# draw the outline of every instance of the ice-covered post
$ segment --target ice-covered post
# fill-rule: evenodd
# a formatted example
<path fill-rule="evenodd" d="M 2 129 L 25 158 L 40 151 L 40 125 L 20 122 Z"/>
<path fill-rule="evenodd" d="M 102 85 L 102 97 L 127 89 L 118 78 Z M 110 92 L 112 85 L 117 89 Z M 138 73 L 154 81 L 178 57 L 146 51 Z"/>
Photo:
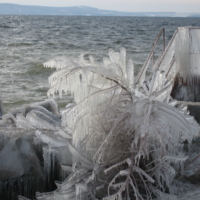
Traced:
<path fill-rule="evenodd" d="M 175 60 L 177 68 L 178 73 L 177 74 L 177 78 L 176 78 L 174 90 L 172 94 L 176 96 L 174 97 L 179 100 L 186 101 L 194 101 L 192 102 L 200 101 L 200 88 L 199 90 L 200 76 L 200 28 L 183 27 L 178 29 L 178 32 L 175 39 Z"/>
<path fill-rule="evenodd" d="M 177 75 L 175 80 L 173 89 L 171 93 L 172 97 L 180 101 L 185 101 L 186 105 L 187 104 L 191 114 L 192 114 L 200 124 L 200 118 L 198 121 L 197 116 L 200 109 L 200 28 L 192 27 L 183 27 L 179 28 L 175 40 L 175 59 L 177 70 Z M 199 102 L 194 104 L 190 102 Z M 195 109 L 194 108 L 195 105 Z"/>

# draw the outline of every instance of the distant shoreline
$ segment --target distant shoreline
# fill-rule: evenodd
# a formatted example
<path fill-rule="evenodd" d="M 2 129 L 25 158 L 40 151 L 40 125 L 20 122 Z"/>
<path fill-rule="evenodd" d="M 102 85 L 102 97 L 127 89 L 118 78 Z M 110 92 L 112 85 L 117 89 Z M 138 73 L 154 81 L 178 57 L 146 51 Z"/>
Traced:
<path fill-rule="evenodd" d="M 166 12 L 125 12 L 109 10 L 104 10 L 96 8 L 85 6 L 62 7 L 56 7 L 38 6 L 20 5 L 16 4 L 4 3 L 0 3 L 0 15 L 41 15 L 66 16 L 102 16 L 131 17 L 189 17 L 200 18 L 200 13 L 186 13 Z"/>

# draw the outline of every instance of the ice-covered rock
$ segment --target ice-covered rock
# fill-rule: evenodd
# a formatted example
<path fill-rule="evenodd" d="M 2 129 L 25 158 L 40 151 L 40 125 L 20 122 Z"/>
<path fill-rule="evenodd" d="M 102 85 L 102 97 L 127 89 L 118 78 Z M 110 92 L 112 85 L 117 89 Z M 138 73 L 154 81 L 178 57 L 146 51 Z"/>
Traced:
<path fill-rule="evenodd" d="M 0 199 L 15 199 L 20 194 L 26 196 L 28 195 L 29 197 L 35 193 L 36 189 L 39 190 L 44 191 L 42 188 L 44 184 L 44 175 L 42 163 L 42 160 L 39 159 L 38 153 L 35 149 L 33 137 L 24 135 L 16 138 L 10 138 L 0 152 Z"/>
<path fill-rule="evenodd" d="M 37 156 L 33 145 L 33 138 L 25 135 L 18 138 L 12 139 L 9 140 L 1 151 L 0 154 L 0 180 L 3 181 L 7 180 L 26 175 L 33 175 L 37 176 L 41 178 L 43 174 L 42 169 L 42 165 L 41 167 L 40 161 Z"/>
<path fill-rule="evenodd" d="M 17 199 L 17 196 L 20 195 L 33 199 L 37 191 L 43 192 L 56 189 L 55 188 L 54 180 L 62 176 L 59 172 L 61 168 L 57 158 L 55 156 L 55 149 L 49 152 L 48 143 L 43 142 L 42 138 L 38 138 L 36 133 L 38 129 L 42 131 L 48 136 L 52 134 L 51 131 L 55 131 L 60 125 L 60 118 L 57 105 L 54 100 L 49 99 L 42 102 L 25 105 L 10 111 L 4 115 L 0 121 L 0 199 L 12 200 Z"/>
<path fill-rule="evenodd" d="M 13 127 L 22 128 L 20 129 L 27 130 L 41 129 L 50 130 L 57 130 L 61 122 L 60 123 L 60 118 L 56 102 L 54 100 L 50 99 L 37 103 L 30 104 L 28 105 L 24 105 L 18 108 L 10 110 L 7 114 L 3 115 L 1 122 L 0 120 L 0 125 L 8 126 L 8 124 Z"/>

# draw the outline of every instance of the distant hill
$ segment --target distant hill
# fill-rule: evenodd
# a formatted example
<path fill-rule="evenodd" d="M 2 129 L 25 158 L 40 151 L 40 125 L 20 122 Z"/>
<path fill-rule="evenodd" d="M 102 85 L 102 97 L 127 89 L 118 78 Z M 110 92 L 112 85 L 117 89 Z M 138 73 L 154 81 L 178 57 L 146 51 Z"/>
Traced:
<path fill-rule="evenodd" d="M 33 6 L 23 5 L 4 3 L 0 3 L 0 15 L 64 15 L 85 16 L 142 16 L 163 17 L 177 17 L 180 15 L 175 12 L 124 12 L 107 10 L 103 10 L 86 6 L 63 7 L 55 7 L 37 6 Z M 192 16 L 198 17 L 199 16 L 200 18 L 200 14 L 196 14 Z M 190 16 L 192 14 L 186 14 L 186 16 Z"/>
<path fill-rule="evenodd" d="M 35 6 L 22 5 L 5 3 L 0 3 L 0 14 L 7 15 L 66 15 L 87 16 L 172 16 L 176 13 L 170 12 L 165 12 L 167 13 L 159 12 L 124 12 L 107 10 L 103 10 L 95 8 L 84 6 L 64 7 L 55 7 Z"/>

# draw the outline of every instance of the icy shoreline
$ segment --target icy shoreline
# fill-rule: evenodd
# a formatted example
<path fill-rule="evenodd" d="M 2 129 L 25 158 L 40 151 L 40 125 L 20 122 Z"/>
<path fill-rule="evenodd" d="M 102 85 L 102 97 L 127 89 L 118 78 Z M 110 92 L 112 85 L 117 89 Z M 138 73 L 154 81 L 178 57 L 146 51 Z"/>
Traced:
<path fill-rule="evenodd" d="M 181 28 L 176 32 L 174 38 L 160 58 L 155 64 L 148 79 L 146 73 L 148 66 L 144 66 L 139 75 L 135 78 L 133 61 L 126 58 L 126 50 L 122 47 L 119 53 L 112 50 L 108 51 L 108 57 L 104 58 L 102 64 L 96 63 L 91 55 L 87 61 L 82 54 L 77 61 L 64 58 L 58 58 L 45 62 L 43 66 L 57 68 L 55 72 L 48 78 L 51 86 L 48 92 L 49 97 L 57 92 L 62 96 L 63 92 L 72 94 L 76 103 L 67 107 L 59 114 L 57 104 L 51 99 L 43 102 L 22 106 L 2 116 L 1 123 L 1 162 L 2 180 L 11 180 L 21 176 L 23 184 L 32 179 L 27 188 L 25 183 L 21 188 L 21 194 L 34 199 L 32 190 L 43 190 L 35 195 L 37 199 L 83 199 L 101 199 L 105 200 L 118 199 L 175 199 L 182 200 L 190 198 L 194 200 L 200 192 L 199 186 L 191 182 L 193 176 L 199 173 L 200 151 L 199 143 L 193 140 L 199 136 L 200 128 L 194 117 L 188 115 L 187 106 L 171 98 L 171 94 L 177 75 L 182 67 L 179 55 L 174 52 L 181 37 L 187 35 L 189 28 Z M 45 185 L 50 184 L 59 177 L 64 182 L 56 182 L 57 189 L 53 192 L 43 194 Z M 14 189 L 19 186 L 12 181 L 8 183 L 4 182 L 5 191 L 9 189 Z M 185 67 L 184 73 L 180 75 L 187 80 L 187 71 Z M 30 185 L 38 181 L 41 185 Z M 195 37 L 200 37 L 199 30 Z M 30 179 L 23 178 L 26 174 Z M 193 80 L 191 75 L 188 80 Z M 9 169 L 9 173 L 5 172 Z M 190 190 L 194 190 L 193 194 Z"/>

